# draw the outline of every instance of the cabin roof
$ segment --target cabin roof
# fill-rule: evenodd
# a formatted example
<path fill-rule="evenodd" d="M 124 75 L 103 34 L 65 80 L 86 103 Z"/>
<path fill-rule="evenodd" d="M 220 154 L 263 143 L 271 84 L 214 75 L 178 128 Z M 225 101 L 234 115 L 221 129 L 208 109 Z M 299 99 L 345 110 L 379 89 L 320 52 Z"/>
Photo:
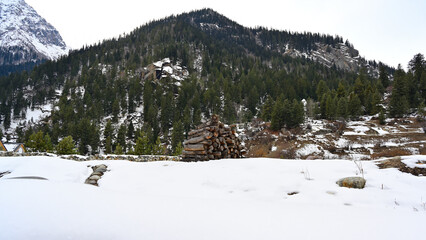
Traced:
<path fill-rule="evenodd" d="M 1 144 L 0 147 L 1 148 L 4 148 L 5 151 L 12 152 L 18 149 L 22 144 L 23 147 L 23 144 L 21 143 L 3 143 L 0 141 Z M 2 150 L 4 149 L 0 149 Z"/>

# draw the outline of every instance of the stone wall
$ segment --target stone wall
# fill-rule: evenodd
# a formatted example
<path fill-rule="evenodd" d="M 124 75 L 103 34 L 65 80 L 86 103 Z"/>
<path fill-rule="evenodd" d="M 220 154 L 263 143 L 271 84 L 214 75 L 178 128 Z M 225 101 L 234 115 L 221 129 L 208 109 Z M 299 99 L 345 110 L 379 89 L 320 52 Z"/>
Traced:
<path fill-rule="evenodd" d="M 37 152 L 16 153 L 12 152 L 0 152 L 0 157 L 12 157 L 35 156 L 42 156 L 55 157 L 57 156 L 64 159 L 79 161 L 102 160 L 125 160 L 137 162 L 165 161 L 181 161 L 181 156 L 152 155 L 94 155 L 90 156 L 74 155 L 58 155 L 50 153 L 42 152 L 41 153 Z"/>

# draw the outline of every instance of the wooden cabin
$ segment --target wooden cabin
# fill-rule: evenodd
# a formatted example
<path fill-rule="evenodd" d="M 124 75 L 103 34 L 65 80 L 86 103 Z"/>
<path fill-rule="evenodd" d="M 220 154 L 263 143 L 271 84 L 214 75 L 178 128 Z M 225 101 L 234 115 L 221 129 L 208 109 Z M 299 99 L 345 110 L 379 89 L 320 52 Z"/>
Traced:
<path fill-rule="evenodd" d="M 22 143 L 3 143 L 0 139 L 0 151 L 12 152 L 19 153 L 24 153 L 27 151 Z"/>

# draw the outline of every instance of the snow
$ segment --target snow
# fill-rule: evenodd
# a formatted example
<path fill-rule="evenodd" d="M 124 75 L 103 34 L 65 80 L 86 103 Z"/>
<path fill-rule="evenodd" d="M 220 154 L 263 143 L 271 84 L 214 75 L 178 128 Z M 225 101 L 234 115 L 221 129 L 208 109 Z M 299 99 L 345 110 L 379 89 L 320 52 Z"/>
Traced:
<path fill-rule="evenodd" d="M 418 239 L 426 216 L 426 178 L 413 176 L 394 169 L 378 169 L 373 161 L 362 162 L 367 185 L 364 190 L 341 188 L 334 184 L 339 178 L 356 175 L 357 167 L 353 162 L 340 160 L 303 161 L 299 160 L 256 159 L 225 160 L 193 163 L 173 162 L 159 162 L 139 163 L 124 161 L 96 161 L 78 162 L 52 157 L 2 157 L 0 161 L 0 172 L 11 171 L 0 179 L 0 213 L 0 239 L 296 239 Z M 101 163 L 108 165 L 108 170 L 99 182 L 100 187 L 82 184 L 92 171 L 88 166 Z M 49 180 L 9 179 L 23 176 L 40 176 Z M 426 160 L 425 156 L 412 156 L 405 159 L 421 159 Z"/>
<path fill-rule="evenodd" d="M 402 162 L 408 166 L 408 167 L 413 168 L 426 168 L 426 156 L 423 155 L 418 157 L 403 157 L 403 158 Z"/>
<path fill-rule="evenodd" d="M 277 146 L 272 146 L 271 150 L 272 152 L 277 151 Z"/>
<path fill-rule="evenodd" d="M 321 153 L 320 147 L 318 145 L 314 144 L 306 144 L 303 148 L 299 149 L 296 151 L 296 155 L 300 157 L 303 156 L 307 156 L 316 153 Z"/>
<path fill-rule="evenodd" d="M 359 125 L 354 125 L 349 128 L 353 128 L 353 131 L 348 131 L 343 133 L 343 135 L 366 135 L 366 133 L 369 129 L 370 128 L 365 126 Z"/>
<path fill-rule="evenodd" d="M 348 140 L 343 138 L 339 138 L 336 142 L 335 140 L 335 146 L 339 148 L 345 148 L 349 146 L 349 142 Z"/>
<path fill-rule="evenodd" d="M 12 120 L 10 129 L 15 129 L 18 125 L 22 125 L 24 126 L 29 122 L 39 122 L 40 120 L 49 116 L 53 106 L 52 102 L 47 104 L 36 107 L 35 106 L 32 110 L 29 106 L 26 111 L 25 118 L 23 119 L 20 118 Z"/>
<path fill-rule="evenodd" d="M 377 127 L 372 127 L 372 129 L 376 131 L 376 133 L 377 131 L 379 135 L 385 135 L 389 134 L 389 132 L 382 129 L 383 128 Z"/>
<path fill-rule="evenodd" d="M 0 239 L 285 239 L 418 239 L 426 217 L 426 178 L 413 176 L 394 169 L 380 169 L 371 161 L 362 162 L 367 185 L 364 190 L 341 188 L 334 184 L 339 178 L 356 175 L 357 167 L 352 161 L 334 160 L 309 161 L 305 160 L 250 159 L 226 160 L 193 163 L 173 162 L 160 162 L 138 163 L 119 160 L 76 162 L 55 157 L 2 157 L 0 161 L 0 172 L 11 171 L 0 179 L 0 213 Z M 88 166 L 101 163 L 108 165 L 108 170 L 99 182 L 99 187 L 82 184 L 92 171 Z M 24 176 L 35 176 L 47 178 L 49 180 L 9 179 Z M 412 156 L 405 159 L 421 159 L 426 160 L 424 156 Z"/>

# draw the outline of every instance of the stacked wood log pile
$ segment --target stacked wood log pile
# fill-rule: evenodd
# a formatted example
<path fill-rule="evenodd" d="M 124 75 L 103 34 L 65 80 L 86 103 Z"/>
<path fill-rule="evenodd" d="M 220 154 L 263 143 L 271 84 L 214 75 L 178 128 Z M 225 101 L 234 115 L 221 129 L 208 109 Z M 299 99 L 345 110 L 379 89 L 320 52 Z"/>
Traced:
<path fill-rule="evenodd" d="M 228 126 L 219 121 L 219 117 L 217 115 L 213 115 L 210 121 L 200 125 L 195 129 L 188 133 L 188 139 L 183 143 L 184 149 L 182 155 L 182 161 L 202 161 L 226 158 L 242 158 L 246 151 L 242 145 L 240 140 L 236 135 L 236 125 Z"/>

